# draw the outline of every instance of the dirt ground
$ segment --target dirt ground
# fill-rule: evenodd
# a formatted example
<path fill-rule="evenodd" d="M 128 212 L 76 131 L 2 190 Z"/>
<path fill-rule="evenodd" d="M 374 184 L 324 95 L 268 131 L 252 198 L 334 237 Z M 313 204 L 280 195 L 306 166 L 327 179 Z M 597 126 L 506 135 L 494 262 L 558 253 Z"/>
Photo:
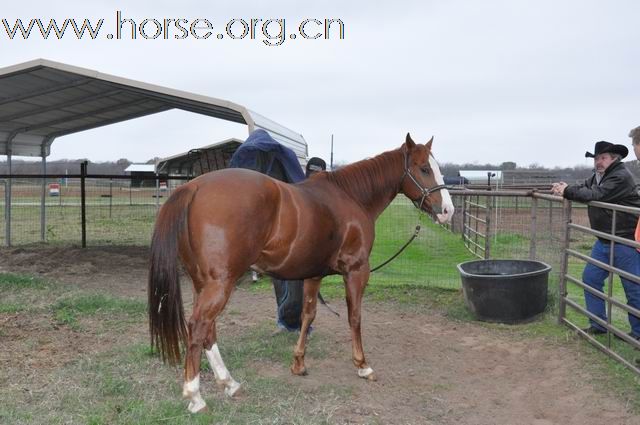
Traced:
<path fill-rule="evenodd" d="M 289 376 L 289 380 L 302 380 L 304 386 L 319 388 L 338 383 L 353 385 L 354 391 L 345 399 L 332 417 L 335 423 L 452 424 L 486 425 L 501 424 L 563 425 L 616 424 L 640 424 L 640 417 L 630 412 L 624 400 L 615 399 L 597 387 L 597 377 L 588 365 L 590 356 L 576 337 L 569 336 L 563 344 L 541 339 L 526 339 L 511 328 L 484 326 L 480 324 L 451 321 L 435 311 L 414 312 L 386 303 L 368 303 L 365 299 L 363 322 L 365 352 L 378 377 L 377 383 L 358 379 L 350 358 L 350 339 L 344 303 L 336 302 L 334 306 L 341 314 L 340 319 L 320 307 L 315 326 L 319 329 L 331 329 L 333 345 L 324 359 L 306 362 L 310 374 L 304 378 Z M 0 249 L 0 272 L 30 273 L 88 288 L 105 289 L 115 295 L 146 299 L 147 250 L 139 248 L 92 248 L 87 250 L 49 247 Z M 99 346 L 79 339 L 72 342 L 45 336 L 37 348 L 18 361 L 17 366 L 30 370 L 73 361 L 75 357 L 108 348 L 110 339 L 106 336 Z M 274 315 L 274 299 L 270 293 L 248 291 L 241 286 L 234 294 L 228 307 L 234 309 L 234 314 L 223 316 L 219 326 L 219 335 L 235 326 L 249 326 Z M 17 338 L 21 333 L 37 332 L 37 323 L 12 323 L 10 316 L 0 323 L 6 336 Z M 7 359 L 2 357 L 0 348 L 0 367 L 7 367 Z M 264 370 L 265 374 L 289 372 Z M 312 337 L 308 350 L 314 350 Z"/>

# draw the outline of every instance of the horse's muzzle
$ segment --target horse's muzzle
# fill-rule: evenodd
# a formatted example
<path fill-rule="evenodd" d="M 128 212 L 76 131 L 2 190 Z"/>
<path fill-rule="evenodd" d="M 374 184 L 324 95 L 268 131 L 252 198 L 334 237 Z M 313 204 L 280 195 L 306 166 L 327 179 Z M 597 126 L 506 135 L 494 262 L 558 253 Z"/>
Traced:
<path fill-rule="evenodd" d="M 445 205 L 442 207 L 435 207 L 432 215 L 435 221 L 439 224 L 446 224 L 450 222 L 453 216 L 455 210 L 453 205 Z"/>

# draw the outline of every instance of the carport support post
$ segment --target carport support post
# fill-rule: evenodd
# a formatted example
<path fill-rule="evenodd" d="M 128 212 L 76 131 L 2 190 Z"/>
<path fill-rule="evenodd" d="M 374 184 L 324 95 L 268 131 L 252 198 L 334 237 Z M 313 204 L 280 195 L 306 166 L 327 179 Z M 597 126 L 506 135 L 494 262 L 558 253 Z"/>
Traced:
<path fill-rule="evenodd" d="M 81 181 L 80 179 L 81 187 L 81 228 L 82 242 L 81 244 L 82 248 L 86 248 L 86 204 L 85 181 L 87 173 L 87 161 L 83 161 L 81 164 Z"/>
<path fill-rule="evenodd" d="M 566 283 L 568 271 L 568 255 L 567 251 L 570 245 L 570 227 L 572 212 L 572 205 L 570 201 L 566 199 L 563 199 L 563 218 L 562 222 L 564 226 L 564 231 L 562 243 L 562 253 L 559 276 L 559 301 L 558 324 L 562 324 L 566 313 L 566 298 L 567 294 Z"/>
<path fill-rule="evenodd" d="M 11 197 L 12 191 L 12 157 L 10 147 L 7 153 L 7 161 L 9 177 L 5 186 L 5 244 L 7 247 L 11 246 L 11 205 L 12 201 Z"/>
<path fill-rule="evenodd" d="M 46 211 L 45 207 L 46 199 L 46 187 L 47 183 L 46 178 L 46 157 L 43 152 L 42 161 L 42 172 L 43 176 L 42 180 L 41 203 L 40 219 L 41 229 L 41 241 L 45 243 Z"/>

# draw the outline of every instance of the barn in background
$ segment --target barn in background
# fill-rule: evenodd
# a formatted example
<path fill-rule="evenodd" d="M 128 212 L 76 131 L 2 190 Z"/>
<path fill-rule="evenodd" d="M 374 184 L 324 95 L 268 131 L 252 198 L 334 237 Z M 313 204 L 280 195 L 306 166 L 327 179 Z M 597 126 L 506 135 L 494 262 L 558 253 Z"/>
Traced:
<path fill-rule="evenodd" d="M 146 187 L 155 187 L 155 181 L 148 179 L 155 176 L 155 164 L 131 164 L 124 170 L 126 175 L 127 174 L 131 176 L 131 187 L 135 188 Z"/>

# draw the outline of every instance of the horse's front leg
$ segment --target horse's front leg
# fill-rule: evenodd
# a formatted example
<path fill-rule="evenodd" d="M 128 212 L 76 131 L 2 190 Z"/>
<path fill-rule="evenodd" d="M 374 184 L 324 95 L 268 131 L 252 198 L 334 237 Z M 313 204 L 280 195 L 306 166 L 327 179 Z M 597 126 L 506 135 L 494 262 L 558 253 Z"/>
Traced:
<path fill-rule="evenodd" d="M 308 330 L 316 315 L 317 297 L 321 281 L 321 278 L 304 279 L 304 290 L 302 316 L 302 323 L 299 337 L 294 350 L 294 361 L 291 367 L 291 372 L 296 375 L 306 375 L 306 368 L 304 362 L 305 353 Z"/>
<path fill-rule="evenodd" d="M 361 307 L 364 290 L 369 278 L 369 267 L 349 272 L 344 278 L 348 311 L 348 318 L 351 332 L 352 342 L 352 351 L 353 361 L 358 370 L 358 376 L 374 381 L 376 380 L 373 370 L 366 362 L 363 347 L 361 333 Z"/>

